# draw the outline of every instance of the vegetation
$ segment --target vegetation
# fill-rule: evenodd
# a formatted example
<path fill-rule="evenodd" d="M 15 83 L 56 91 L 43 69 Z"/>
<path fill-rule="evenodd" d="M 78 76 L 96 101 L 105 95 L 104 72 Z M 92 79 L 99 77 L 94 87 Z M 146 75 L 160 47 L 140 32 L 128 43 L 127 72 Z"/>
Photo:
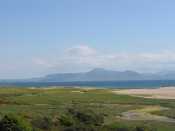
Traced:
<path fill-rule="evenodd" d="M 162 111 L 158 111 L 152 113 L 154 114 L 164 116 L 166 116 L 170 118 L 175 119 L 175 108 L 171 108 L 171 109 Z"/>
<path fill-rule="evenodd" d="M 171 131 L 175 130 L 175 124 L 170 122 L 156 120 L 152 121 L 148 120 L 130 120 L 122 119 L 123 112 L 127 112 L 132 110 L 136 110 L 141 111 L 140 109 L 147 107 L 153 106 L 167 108 L 167 110 L 161 111 L 157 111 L 153 110 L 148 113 L 161 115 L 170 117 L 174 119 L 175 100 L 160 100 L 139 98 L 125 95 L 118 95 L 111 93 L 111 91 L 107 89 L 89 89 L 67 88 L 48 89 L 18 88 L 0 88 L 0 130 L 5 131 Z"/>
<path fill-rule="evenodd" d="M 84 109 L 80 108 L 82 109 L 75 107 L 71 108 L 69 108 L 67 113 L 65 114 L 67 115 L 62 115 L 59 120 L 60 120 L 60 125 L 64 127 L 63 130 L 73 130 L 78 131 L 76 130 L 85 131 L 83 130 L 87 131 L 100 130 L 100 129 L 104 122 L 104 118 L 103 114 L 98 113 L 100 114 L 94 112 L 91 110 Z"/>
<path fill-rule="evenodd" d="M 31 131 L 33 130 L 29 123 L 28 123 L 23 119 L 17 116 L 15 116 L 12 114 L 8 115 L 5 115 L 0 122 L 0 130 L 3 131 Z"/>

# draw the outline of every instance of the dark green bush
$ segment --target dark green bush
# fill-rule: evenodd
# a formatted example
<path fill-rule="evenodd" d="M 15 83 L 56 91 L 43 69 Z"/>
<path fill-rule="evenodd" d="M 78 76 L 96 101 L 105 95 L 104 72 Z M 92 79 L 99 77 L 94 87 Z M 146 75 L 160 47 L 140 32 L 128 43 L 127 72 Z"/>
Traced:
<path fill-rule="evenodd" d="M 83 109 L 74 108 L 70 108 L 68 111 L 73 117 L 74 119 L 81 123 L 98 126 L 102 125 L 104 121 L 104 117 L 103 114 L 99 114 L 94 112 L 93 110 Z"/>
<path fill-rule="evenodd" d="M 135 131 L 158 131 L 156 129 L 152 127 L 146 126 L 142 125 L 144 126 L 136 126 Z"/>
<path fill-rule="evenodd" d="M 101 127 L 104 121 L 104 116 L 100 114 L 96 113 L 92 110 L 88 110 L 84 108 L 77 108 L 73 107 L 75 108 L 69 108 L 67 114 L 66 112 L 64 116 L 63 114 L 59 119 L 59 123 L 60 121 L 61 126 L 63 126 L 63 130 L 66 131 L 99 131 L 99 130 Z"/>
<path fill-rule="evenodd" d="M 123 123 L 117 122 L 119 123 L 115 123 L 103 126 L 102 130 L 100 131 L 158 131 L 150 125 L 141 125 L 143 124 L 139 125 L 135 126 L 136 125 L 128 125 L 127 123 Z"/>
<path fill-rule="evenodd" d="M 50 130 L 51 129 L 53 124 L 51 119 L 49 117 L 43 116 L 45 117 L 40 117 L 36 119 L 32 120 L 32 125 L 36 128 L 42 129 L 45 130 Z"/>
<path fill-rule="evenodd" d="M 119 123 L 114 123 L 116 124 L 107 125 L 102 128 L 103 130 L 104 131 L 134 131 L 132 127 L 129 127 L 125 125 L 123 125 Z"/>
<path fill-rule="evenodd" d="M 69 126 L 68 127 L 73 125 L 74 123 L 74 121 L 70 115 L 62 115 L 59 119 L 61 125 L 65 126 Z"/>
<path fill-rule="evenodd" d="M 29 123 L 27 122 L 22 118 L 21 117 L 10 114 L 9 115 L 5 115 L 0 122 L 0 131 L 31 131 L 33 130 Z"/>

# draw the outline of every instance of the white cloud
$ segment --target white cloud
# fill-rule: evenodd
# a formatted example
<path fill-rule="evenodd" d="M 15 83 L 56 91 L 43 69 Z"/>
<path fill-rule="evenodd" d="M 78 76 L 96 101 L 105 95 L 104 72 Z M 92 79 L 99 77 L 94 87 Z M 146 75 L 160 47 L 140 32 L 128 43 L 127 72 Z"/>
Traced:
<path fill-rule="evenodd" d="M 66 49 L 66 53 L 70 56 L 87 57 L 91 56 L 96 55 L 97 51 L 96 53 L 96 50 L 85 45 L 78 45 L 80 46 L 76 46 L 71 48 L 67 50 Z"/>
<path fill-rule="evenodd" d="M 175 53 L 170 51 L 163 51 L 155 53 L 144 52 L 142 53 L 104 53 L 96 50 L 85 45 L 80 45 L 65 50 L 63 54 L 58 56 L 53 56 L 52 61 L 51 59 L 47 60 L 41 59 L 35 59 L 35 63 L 41 66 L 48 67 L 46 68 L 51 68 L 59 72 L 64 72 L 66 71 L 71 72 L 69 71 L 74 72 L 82 70 L 85 70 L 97 67 L 107 68 L 111 69 L 122 70 L 128 70 L 126 69 L 141 71 L 147 72 L 165 70 L 163 69 L 167 69 L 169 70 L 175 66 Z"/>

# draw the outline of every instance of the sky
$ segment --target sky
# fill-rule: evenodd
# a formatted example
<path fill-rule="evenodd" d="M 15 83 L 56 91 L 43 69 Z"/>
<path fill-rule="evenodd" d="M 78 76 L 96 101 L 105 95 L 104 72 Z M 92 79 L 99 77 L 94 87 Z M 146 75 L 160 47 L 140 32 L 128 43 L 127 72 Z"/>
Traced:
<path fill-rule="evenodd" d="M 24 78 L 37 77 L 52 73 L 75 72 L 82 72 L 90 70 L 94 68 L 104 68 L 114 70 L 132 70 L 140 72 L 148 72 L 173 71 L 175 66 L 175 0 L 90 0 L 0 0 L 0 79 L 7 79 Z"/>

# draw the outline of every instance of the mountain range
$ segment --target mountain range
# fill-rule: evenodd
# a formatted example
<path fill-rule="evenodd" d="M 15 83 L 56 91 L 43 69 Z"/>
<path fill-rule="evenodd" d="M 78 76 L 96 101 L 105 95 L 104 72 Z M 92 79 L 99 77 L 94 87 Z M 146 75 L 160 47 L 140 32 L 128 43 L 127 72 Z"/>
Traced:
<path fill-rule="evenodd" d="M 25 81 L 40 82 L 67 82 L 84 81 L 118 81 L 139 80 L 175 80 L 175 72 L 172 71 L 170 72 L 149 73 L 141 73 L 134 71 L 126 70 L 128 71 L 118 71 L 108 70 L 101 68 L 96 68 L 88 72 L 76 73 L 60 73 L 47 75 L 43 77 L 38 78 L 34 78 L 25 80 Z"/>

